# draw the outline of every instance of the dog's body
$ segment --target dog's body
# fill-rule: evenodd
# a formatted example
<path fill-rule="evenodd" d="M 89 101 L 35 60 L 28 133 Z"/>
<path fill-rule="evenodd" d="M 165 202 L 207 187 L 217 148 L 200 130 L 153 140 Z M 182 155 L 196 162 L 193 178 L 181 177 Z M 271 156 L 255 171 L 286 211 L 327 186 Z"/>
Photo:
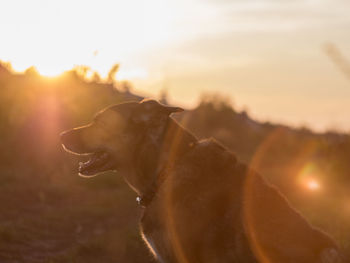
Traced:
<path fill-rule="evenodd" d="M 98 114 L 92 124 L 66 132 L 62 136 L 63 144 L 67 150 L 80 154 L 91 153 L 92 157 L 89 161 L 80 165 L 80 175 L 89 176 L 107 170 L 115 169 L 122 172 L 127 182 L 140 196 L 139 201 L 144 210 L 141 222 L 141 230 L 144 238 L 159 262 L 179 262 L 183 263 L 208 262 L 319 263 L 337 263 L 344 262 L 334 241 L 324 233 L 310 226 L 302 216 L 291 207 L 283 196 L 273 187 L 267 184 L 260 176 L 243 164 L 237 161 L 234 155 L 213 140 L 198 142 L 196 138 L 169 117 L 172 112 L 181 111 L 177 108 L 164 106 L 154 101 L 147 101 L 139 103 L 127 103 L 111 107 Z"/>

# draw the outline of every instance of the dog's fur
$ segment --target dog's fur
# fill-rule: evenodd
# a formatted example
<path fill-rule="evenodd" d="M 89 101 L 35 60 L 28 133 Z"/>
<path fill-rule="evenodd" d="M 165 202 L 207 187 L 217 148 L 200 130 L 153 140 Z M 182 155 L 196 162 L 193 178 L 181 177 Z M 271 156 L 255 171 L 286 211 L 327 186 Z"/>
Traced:
<path fill-rule="evenodd" d="M 92 154 L 91 161 L 80 166 L 81 175 L 90 176 L 106 170 L 115 170 L 122 173 L 128 184 L 137 192 L 143 212 L 140 227 L 144 239 L 159 262 L 179 262 L 183 263 L 206 262 L 241 262 L 288 263 L 336 263 L 344 262 L 335 243 L 328 235 L 310 226 L 302 216 L 290 206 L 286 199 L 273 187 L 265 182 L 262 177 L 237 160 L 234 155 L 214 140 L 199 141 L 191 134 L 169 117 L 170 113 L 182 111 L 178 108 L 162 105 L 155 101 L 148 100 L 140 103 L 134 102 L 126 103 L 110 107 L 98 113 L 91 124 L 62 133 L 62 142 L 65 149 L 78 154 Z"/>

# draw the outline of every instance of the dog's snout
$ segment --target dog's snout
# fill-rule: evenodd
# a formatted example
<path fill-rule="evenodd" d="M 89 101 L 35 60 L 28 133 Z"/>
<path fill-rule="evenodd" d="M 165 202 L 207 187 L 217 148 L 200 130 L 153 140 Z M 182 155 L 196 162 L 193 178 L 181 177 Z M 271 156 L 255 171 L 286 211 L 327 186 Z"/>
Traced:
<path fill-rule="evenodd" d="M 71 151 L 72 145 L 74 145 L 73 135 L 72 137 L 71 135 L 71 131 L 69 130 L 70 131 L 65 131 L 60 134 L 60 139 L 63 146 L 65 150 L 67 150 Z"/>
<path fill-rule="evenodd" d="M 86 150 L 83 143 L 82 142 L 80 134 L 78 131 L 73 129 L 74 130 L 70 130 L 62 132 L 60 135 L 61 142 L 65 150 L 73 153 L 77 153 L 80 154 L 86 152 Z"/>
<path fill-rule="evenodd" d="M 60 137 L 62 141 L 63 140 L 65 136 L 69 131 L 64 131 L 60 133 Z"/>
<path fill-rule="evenodd" d="M 60 134 L 61 143 L 62 143 L 64 149 L 69 152 L 76 154 L 88 154 L 94 152 L 96 149 L 92 146 L 90 141 L 85 138 L 89 138 L 87 135 L 87 131 L 86 127 L 81 127 L 79 128 L 75 128 L 71 130 L 65 131 Z"/>
<path fill-rule="evenodd" d="M 65 145 L 68 143 L 69 143 L 69 135 L 70 131 L 65 131 L 61 133 L 60 134 L 60 139 L 62 144 Z"/>

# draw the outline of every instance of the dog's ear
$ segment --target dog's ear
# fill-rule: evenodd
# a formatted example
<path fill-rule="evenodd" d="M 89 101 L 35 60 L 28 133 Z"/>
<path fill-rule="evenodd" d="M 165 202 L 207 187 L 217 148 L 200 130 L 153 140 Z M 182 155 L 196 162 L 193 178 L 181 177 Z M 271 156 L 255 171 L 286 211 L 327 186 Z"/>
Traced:
<path fill-rule="evenodd" d="M 182 112 L 184 111 L 184 109 L 179 107 L 165 106 L 164 106 L 169 114 L 173 113 Z"/>
<path fill-rule="evenodd" d="M 177 112 L 181 112 L 185 110 L 179 107 L 174 107 L 162 104 L 155 100 L 147 99 L 145 99 L 141 101 L 140 104 L 142 104 L 146 110 L 151 111 L 156 111 L 169 114 Z"/>
<path fill-rule="evenodd" d="M 143 122 L 158 122 L 166 119 L 171 113 L 180 112 L 184 111 L 182 108 L 169 106 L 162 104 L 154 100 L 147 99 L 143 100 L 139 103 L 139 107 L 137 111 L 138 112 L 134 112 L 133 120 L 138 123 Z"/>

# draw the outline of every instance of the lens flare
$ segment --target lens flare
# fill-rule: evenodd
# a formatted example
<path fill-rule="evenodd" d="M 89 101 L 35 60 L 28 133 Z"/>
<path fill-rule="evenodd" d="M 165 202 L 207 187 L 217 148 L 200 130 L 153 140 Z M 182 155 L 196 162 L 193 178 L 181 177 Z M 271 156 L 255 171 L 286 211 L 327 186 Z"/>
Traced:
<path fill-rule="evenodd" d="M 318 168 L 314 163 L 310 162 L 306 164 L 305 164 L 303 168 L 301 170 L 298 176 L 299 183 L 308 190 L 313 191 L 319 190 L 321 186 L 319 180 L 320 172 Z"/>
<path fill-rule="evenodd" d="M 315 180 L 314 179 L 310 179 L 306 184 L 307 188 L 313 191 L 318 190 L 320 188 L 320 184 Z"/>

